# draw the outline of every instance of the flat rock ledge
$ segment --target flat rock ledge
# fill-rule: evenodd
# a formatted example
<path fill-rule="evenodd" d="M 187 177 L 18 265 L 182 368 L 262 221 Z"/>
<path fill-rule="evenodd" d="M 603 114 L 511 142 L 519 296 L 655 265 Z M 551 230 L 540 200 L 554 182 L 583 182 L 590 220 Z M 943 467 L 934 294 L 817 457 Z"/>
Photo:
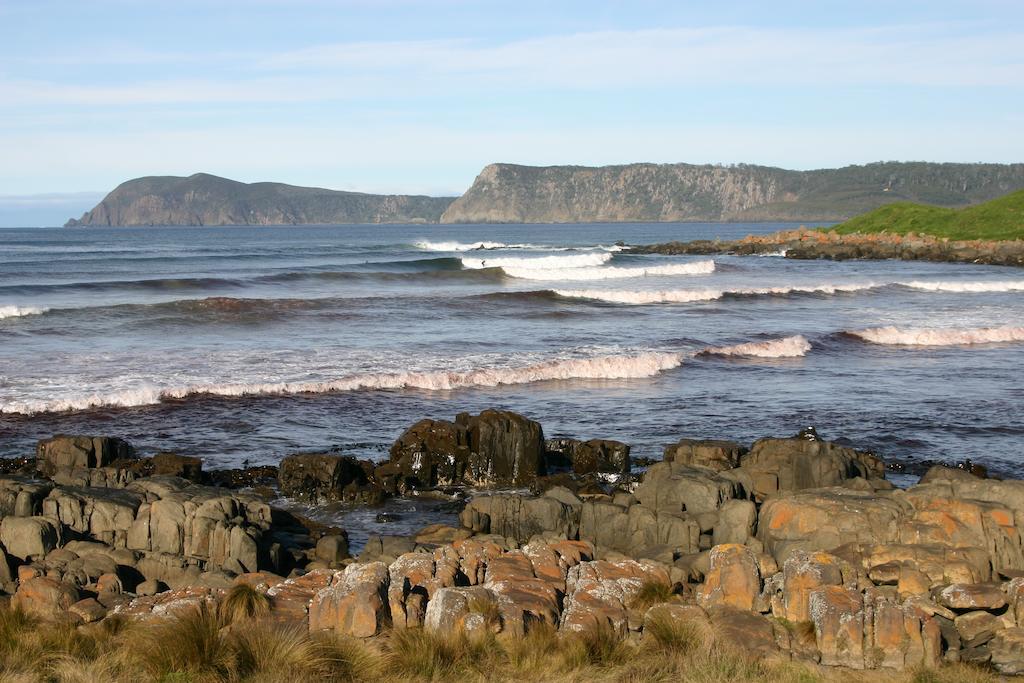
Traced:
<path fill-rule="evenodd" d="M 810 662 L 823 667 L 899 670 L 969 661 L 1009 675 L 1024 673 L 1024 481 L 981 479 L 965 471 L 936 466 L 914 487 L 897 491 L 885 478 L 881 459 L 806 433 L 790 438 L 764 438 L 748 447 L 728 441 L 681 440 L 666 447 L 664 460 L 650 466 L 639 482 L 627 478 L 604 492 L 552 485 L 539 493 L 490 491 L 473 496 L 460 514 L 460 527 L 431 526 L 411 538 L 377 536 L 357 558 L 350 557 L 343 529 L 310 529 L 253 493 L 214 488 L 168 474 L 144 476 L 114 487 L 107 475 L 78 477 L 74 486 L 40 476 L 0 477 L 0 587 L 13 606 L 39 616 L 85 624 L 109 618 L 159 619 L 221 599 L 241 583 L 268 597 L 267 620 L 369 639 L 395 628 L 522 635 L 541 624 L 565 633 L 607 628 L 626 638 L 641 639 L 651 624 L 667 620 L 704 626 L 756 657 Z M 492 442 L 492 461 L 504 447 L 517 454 L 511 462 L 542 463 L 540 432 L 506 413 L 496 418 L 508 429 L 493 437 L 472 421 L 422 425 L 396 443 L 397 461 L 411 463 L 410 477 L 476 477 L 487 468 L 472 443 Z M 89 437 L 57 437 L 40 445 L 40 470 L 100 470 L 125 454 L 126 444 Z M 572 442 L 558 452 L 584 469 L 619 470 L 624 451 L 612 442 Z M 349 476 L 329 462 L 316 461 L 305 470 L 336 484 Z M 429 455 L 430 441 L 460 449 L 454 461 Z M 465 463 L 466 471 L 415 470 L 424 462 Z M 503 478 L 524 476 L 522 468 L 495 469 Z"/>
<path fill-rule="evenodd" d="M 830 231 L 801 228 L 767 235 L 751 235 L 738 240 L 702 240 L 633 246 L 627 250 L 632 253 L 674 255 L 699 255 L 722 254 L 751 255 L 776 253 L 792 259 L 822 259 L 837 260 L 860 259 L 893 259 L 985 264 L 1024 267 L 1024 240 L 995 241 L 977 240 L 960 241 L 915 234 L 901 235 L 884 233 L 878 234 L 839 234 Z"/>

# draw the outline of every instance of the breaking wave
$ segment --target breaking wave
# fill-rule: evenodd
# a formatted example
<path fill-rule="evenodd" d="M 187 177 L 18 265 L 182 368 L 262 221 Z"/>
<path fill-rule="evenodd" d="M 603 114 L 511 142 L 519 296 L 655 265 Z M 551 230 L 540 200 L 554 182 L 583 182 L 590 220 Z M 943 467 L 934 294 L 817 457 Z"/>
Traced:
<path fill-rule="evenodd" d="M 891 326 L 852 331 L 847 331 L 846 334 L 874 344 L 916 346 L 943 346 L 1014 342 L 1024 342 L 1024 327 L 1000 327 L 959 329 L 937 328 L 900 328 Z"/>
<path fill-rule="evenodd" d="M 106 407 L 133 407 L 203 395 L 233 397 L 264 395 L 313 394 L 362 390 L 383 390 L 414 389 L 445 391 L 477 386 L 488 387 L 531 383 L 540 381 L 586 379 L 624 379 L 649 377 L 681 365 L 685 354 L 672 352 L 646 352 L 629 355 L 610 355 L 587 358 L 550 360 L 522 367 L 502 368 L 484 368 L 467 371 L 440 371 L 360 374 L 327 381 L 219 384 L 200 384 L 174 388 L 142 387 L 101 394 L 82 395 L 63 399 L 15 401 L 0 405 L 0 414 L 32 414 L 69 411 Z"/>
<path fill-rule="evenodd" d="M 928 291 L 945 292 L 980 293 L 990 293 L 1024 291 L 1024 280 L 1016 280 L 1014 281 L 986 281 L 966 282 L 944 281 L 915 281 L 898 283 L 910 288 Z"/>
<path fill-rule="evenodd" d="M 511 245 L 500 242 L 484 241 L 469 243 L 464 243 L 453 241 L 432 242 L 432 241 L 423 240 L 415 242 L 413 246 L 419 249 L 427 251 L 446 252 L 459 252 L 477 250 L 523 248 L 529 248 L 531 245 Z"/>
<path fill-rule="evenodd" d="M 455 241 L 437 241 L 421 240 L 414 243 L 414 247 L 425 251 L 446 252 L 462 252 L 480 250 L 516 249 L 529 250 L 557 251 L 580 250 L 597 250 L 609 252 L 616 252 L 621 251 L 626 248 L 621 245 L 598 245 L 578 247 L 570 246 L 563 246 L 541 245 L 525 243 L 506 243 L 494 241 L 483 241 L 466 243 Z"/>
<path fill-rule="evenodd" d="M 567 298 L 578 298 L 625 304 L 685 303 L 717 300 L 730 296 L 782 296 L 799 293 L 832 295 L 838 293 L 847 293 L 872 289 L 885 285 L 866 284 L 798 286 L 765 288 L 743 288 L 732 290 L 716 290 L 712 289 L 690 290 L 552 290 L 559 296 Z"/>
<path fill-rule="evenodd" d="M 716 263 L 712 260 L 644 267 L 588 267 L 566 268 L 535 268 L 503 266 L 502 270 L 509 276 L 521 279 L 549 281 L 573 281 L 619 279 L 654 276 L 697 275 L 714 273 Z"/>
<path fill-rule="evenodd" d="M 739 356 L 769 358 L 786 358 L 803 357 L 812 348 L 810 342 L 804 337 L 800 335 L 758 342 L 752 342 L 723 347 L 711 347 L 701 352 L 703 354 L 729 356 Z"/>
<path fill-rule="evenodd" d="M 477 269 L 493 267 L 510 268 L 544 269 L 579 268 L 586 267 L 601 266 L 613 258 L 613 254 L 606 252 L 591 252 L 591 253 L 524 258 L 516 257 L 482 258 L 462 257 L 461 262 L 464 268 Z"/>
<path fill-rule="evenodd" d="M 33 315 L 40 315 L 50 310 L 44 307 L 24 306 L 7 305 L 5 306 L 0 306 L 0 319 L 19 317 Z"/>

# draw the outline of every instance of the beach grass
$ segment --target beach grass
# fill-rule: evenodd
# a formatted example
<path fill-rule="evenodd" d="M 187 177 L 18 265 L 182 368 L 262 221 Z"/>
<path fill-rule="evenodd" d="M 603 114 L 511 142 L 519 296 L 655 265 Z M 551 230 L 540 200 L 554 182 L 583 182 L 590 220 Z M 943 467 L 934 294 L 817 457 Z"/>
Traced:
<path fill-rule="evenodd" d="M 903 235 L 913 233 L 955 240 L 1007 240 L 1024 239 L 1024 189 L 990 201 L 960 209 L 951 209 L 906 202 L 892 203 L 851 219 L 830 229 L 842 234 L 865 234 L 886 233 Z"/>
<path fill-rule="evenodd" d="M 336 682 L 497 681 L 659 682 L 708 683 L 775 681 L 785 683 L 897 681 L 907 683 L 982 683 L 999 679 L 982 669 L 959 664 L 909 672 L 832 670 L 803 663 L 757 659 L 721 640 L 708 625 L 666 620 L 650 624 L 648 637 L 624 638 L 608 626 L 565 635 L 549 625 L 537 624 L 524 636 L 497 635 L 489 630 L 478 633 L 437 633 L 420 629 L 393 629 L 374 639 L 360 640 L 323 632 L 311 634 L 301 627 L 259 618 L 237 619 L 253 605 L 249 595 L 235 598 L 234 609 L 211 605 L 185 610 L 173 616 L 142 621 L 113 618 L 85 626 L 41 621 L 9 607 L 0 607 L 0 683 L 51 681 L 75 683 L 144 681 L 205 683 L 266 682 L 311 680 Z M 225 614 L 237 618 L 225 624 Z"/>

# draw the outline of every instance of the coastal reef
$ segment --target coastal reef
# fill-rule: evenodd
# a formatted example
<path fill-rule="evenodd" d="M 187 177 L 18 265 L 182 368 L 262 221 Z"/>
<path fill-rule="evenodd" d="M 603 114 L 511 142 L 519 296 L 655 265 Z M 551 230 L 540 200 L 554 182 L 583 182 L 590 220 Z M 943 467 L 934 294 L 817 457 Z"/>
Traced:
<path fill-rule="evenodd" d="M 459 639 L 505 652 L 521 639 L 606 639 L 605 648 L 642 648 L 684 631 L 691 636 L 672 645 L 682 652 L 702 635 L 754 666 L 805 666 L 810 680 L 833 671 L 918 671 L 965 665 L 1006 675 L 1024 673 L 1024 481 L 981 478 L 981 471 L 934 465 L 915 486 L 898 490 L 885 477 L 886 465 L 876 454 L 825 440 L 812 428 L 792 437 L 759 439 L 752 444 L 682 438 L 666 447 L 660 462 L 635 462 L 626 443 L 606 440 L 546 439 L 540 424 L 514 412 L 491 410 L 447 420 L 422 420 L 400 435 L 383 464 L 335 453 L 295 454 L 276 467 L 206 473 L 198 459 L 172 454 L 140 457 L 128 443 L 113 437 L 59 436 L 39 442 L 36 456 L 6 463 L 0 479 L 0 594 L 0 611 L 80 630 L 107 623 L 158 623 L 221 614 L 232 604 L 250 621 L 276 625 L 311 638 L 329 634 L 394 648 L 410 637 Z M 345 531 L 310 521 L 274 503 L 281 497 L 372 505 L 388 496 L 442 494 L 461 501 L 457 525 L 431 525 L 410 536 L 372 536 L 354 557 Z M 233 632 L 223 618 L 210 637 Z"/>

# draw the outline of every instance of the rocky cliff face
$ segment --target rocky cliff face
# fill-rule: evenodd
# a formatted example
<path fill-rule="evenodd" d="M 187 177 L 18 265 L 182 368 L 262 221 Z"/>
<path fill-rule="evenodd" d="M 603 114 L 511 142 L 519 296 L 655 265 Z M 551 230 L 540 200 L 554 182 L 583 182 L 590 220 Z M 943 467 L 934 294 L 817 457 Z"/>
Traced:
<path fill-rule="evenodd" d="M 724 221 L 842 220 L 894 201 L 909 200 L 945 206 L 962 206 L 988 200 L 1024 186 L 1024 164 L 1005 165 L 987 164 L 881 163 L 801 172 L 762 166 L 742 165 L 729 167 L 681 164 L 639 164 L 599 167 L 559 166 L 542 168 L 499 163 L 486 166 L 466 193 L 454 201 L 441 217 L 442 223 L 464 223 Z"/>
<path fill-rule="evenodd" d="M 207 174 L 196 174 L 188 177 L 146 177 L 128 181 L 117 187 L 94 208 L 79 219 L 68 221 L 67 226 L 93 225 L 108 226 L 172 225 L 274 225 L 436 222 L 453 199 L 404 195 L 377 195 L 292 186 L 278 183 L 259 183 L 247 184 Z"/>

